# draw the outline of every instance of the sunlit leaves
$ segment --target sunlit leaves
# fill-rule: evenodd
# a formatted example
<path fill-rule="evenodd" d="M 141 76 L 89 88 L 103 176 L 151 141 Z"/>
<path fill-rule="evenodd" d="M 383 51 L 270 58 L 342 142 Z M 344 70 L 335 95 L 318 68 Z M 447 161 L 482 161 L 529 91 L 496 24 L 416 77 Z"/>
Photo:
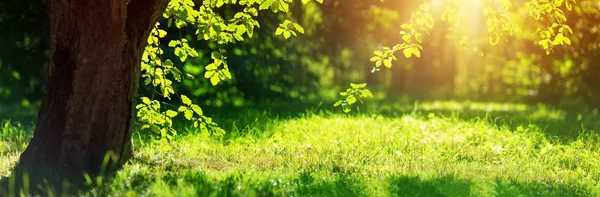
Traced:
<path fill-rule="evenodd" d="M 297 34 L 296 32 L 303 34 L 304 34 L 304 30 L 300 25 L 289 20 L 285 20 L 284 22 L 279 25 L 275 32 L 275 35 L 281 35 L 286 39 L 290 38 L 293 34 L 293 36 L 297 36 Z"/>
<path fill-rule="evenodd" d="M 162 138 L 171 140 L 178 132 L 172 128 L 173 123 L 172 120 L 173 117 L 177 116 L 177 112 L 172 110 L 168 110 L 164 112 L 160 112 L 161 106 L 160 102 L 151 99 L 147 97 L 142 97 L 141 100 L 142 102 L 136 106 L 137 112 L 137 116 L 139 121 L 142 125 L 141 129 L 146 129 L 160 134 Z"/>
<path fill-rule="evenodd" d="M 566 36 L 574 34 L 572 30 L 568 25 L 563 25 L 555 23 L 546 29 L 541 30 L 537 31 L 540 38 L 536 43 L 542 47 L 546 52 L 548 54 L 550 54 L 554 47 L 560 45 L 571 45 L 571 40 Z"/>
<path fill-rule="evenodd" d="M 232 79 L 227 63 L 227 53 L 224 49 L 227 44 L 243 41 L 248 37 L 252 37 L 255 29 L 261 25 L 254 19 L 259 15 L 258 10 L 270 10 L 274 12 L 288 12 L 291 0 L 203 0 L 195 2 L 191 0 L 171 0 L 162 16 L 167 20 L 166 26 L 180 28 L 187 27 L 195 30 L 195 38 L 216 45 L 220 48 L 211 54 L 211 63 L 205 65 L 204 75 L 212 85 L 216 85 L 225 80 Z M 220 135 L 224 133 L 211 119 L 205 116 L 201 108 L 185 95 L 180 95 L 182 106 L 178 107 L 176 111 L 162 105 L 154 99 L 154 95 L 169 99 L 176 93 L 173 87 L 173 81 L 181 82 L 183 74 L 172 61 L 164 57 L 164 47 L 168 46 L 180 62 L 185 62 L 192 58 L 200 56 L 197 51 L 188 44 L 190 37 L 184 37 L 180 34 L 178 39 L 166 40 L 168 32 L 160 28 L 160 24 L 156 23 L 147 41 L 147 45 L 142 56 L 141 70 L 145 85 L 151 85 L 154 89 L 151 98 L 143 97 L 140 104 L 136 106 L 139 120 L 143 123 L 142 129 L 148 129 L 156 133 L 160 133 L 164 151 L 171 148 L 167 142 L 177 133 L 172 127 L 172 119 L 181 114 L 203 133 Z M 282 30 L 278 30 L 283 37 L 289 38 L 305 31 L 299 24 L 286 20 L 280 26 Z M 228 4 L 242 6 L 240 10 L 232 15 L 224 15 L 216 10 Z M 321 4 L 322 0 L 315 0 Z M 304 4 L 309 1 L 303 0 Z"/>
<path fill-rule="evenodd" d="M 404 43 L 395 45 L 393 48 L 383 47 L 383 51 L 375 51 L 373 57 L 369 60 L 375 63 L 375 65 L 371 72 L 379 71 L 382 65 L 389 68 L 392 68 L 392 61 L 397 59 L 394 53 L 401 50 L 405 58 L 420 57 L 422 48 L 423 36 L 425 34 L 429 34 L 429 31 L 433 28 L 434 24 L 433 16 L 429 12 L 431 8 L 430 4 L 426 3 L 419 6 L 419 10 L 413 13 L 410 22 L 401 25 L 402 30 L 400 34 Z"/>
<path fill-rule="evenodd" d="M 510 22 L 507 16 L 507 12 L 512 8 L 512 3 L 508 0 L 484 0 L 484 5 L 482 9 L 483 15 L 487 18 L 486 23 L 489 34 L 489 43 L 493 46 L 498 44 L 501 39 L 505 39 L 509 36 L 513 36 L 515 29 L 514 24 Z"/>
<path fill-rule="evenodd" d="M 434 24 L 433 14 L 432 16 L 429 12 L 430 8 L 430 4 L 426 3 L 420 6 L 418 11 L 414 12 L 412 16 L 412 20 L 413 24 L 415 24 L 417 28 L 432 29 Z"/>
<path fill-rule="evenodd" d="M 172 118 L 178 115 L 179 114 L 175 111 L 171 110 L 167 110 L 166 113 L 167 116 L 171 118 Z"/>
<path fill-rule="evenodd" d="M 277 1 L 279 0 L 264 0 L 260 5 L 259 9 L 262 10 L 268 9 Z"/>
<path fill-rule="evenodd" d="M 226 57 L 220 52 L 215 51 L 211 55 L 213 62 L 205 67 L 206 72 L 205 73 L 204 77 L 210 80 L 210 81 L 212 85 L 216 85 L 220 82 L 224 80 L 231 79 L 232 77 L 227 65 Z"/>
<path fill-rule="evenodd" d="M 366 83 L 359 84 L 351 83 L 349 88 L 344 92 L 339 93 L 342 96 L 346 99 L 337 101 L 334 105 L 334 107 L 341 107 L 343 111 L 347 113 L 351 111 L 351 106 L 356 103 L 358 102 L 362 103 L 362 99 L 366 98 L 373 97 L 373 96 L 370 90 L 366 89 Z"/>
<path fill-rule="evenodd" d="M 202 132 L 206 132 L 207 134 L 220 136 L 224 134 L 224 130 L 218 128 L 217 124 L 213 122 L 211 118 L 205 116 L 201 108 L 197 105 L 192 103 L 190 99 L 187 96 L 183 95 L 181 96 L 183 105 L 179 107 L 177 111 L 184 114 L 184 118 L 192 122 L 194 128 L 198 128 Z"/>
<path fill-rule="evenodd" d="M 538 30 L 539 40 L 535 42 L 546 51 L 546 54 L 550 54 L 555 46 L 566 45 L 572 45 L 569 36 L 573 34 L 572 29 L 567 25 L 563 23 L 567 21 L 566 15 L 563 10 L 563 8 L 571 12 L 573 4 L 577 2 L 574 0 L 557 0 L 553 1 L 541 0 L 532 0 L 524 4 L 529 8 L 529 12 L 531 16 L 542 24 L 551 24 Z"/>
<path fill-rule="evenodd" d="M 380 66 L 383 65 L 388 68 L 392 68 L 392 61 L 397 59 L 396 58 L 396 57 L 393 50 L 387 47 L 383 47 L 383 51 L 375 51 L 374 54 L 375 56 L 370 59 L 371 62 L 375 62 L 375 66 L 372 71 L 373 72 L 378 71 Z"/>
<path fill-rule="evenodd" d="M 180 40 L 173 40 L 169 42 L 168 46 L 174 48 L 174 52 L 177 57 L 179 57 L 181 62 L 185 62 L 185 61 L 188 57 L 196 57 L 199 55 L 196 50 L 190 47 L 188 43 L 187 39 L 183 38 Z"/>
<path fill-rule="evenodd" d="M 181 81 L 181 71 L 177 68 L 176 68 L 171 60 L 162 60 L 162 56 L 164 52 L 160 47 L 160 38 L 166 36 L 166 31 L 158 29 L 159 23 L 157 23 L 153 29 L 148 39 L 148 43 L 142 57 L 141 67 L 142 75 L 145 85 L 151 85 L 160 89 L 160 92 L 163 97 L 168 98 L 175 93 L 174 88 L 172 87 L 173 81 L 168 77 L 170 76 L 177 81 Z M 189 47 L 184 39 L 183 41 L 178 41 L 170 42 L 169 45 L 176 47 L 184 52 L 187 58 L 189 53 L 191 56 L 198 56 L 197 52 Z"/>
<path fill-rule="evenodd" d="M 185 95 L 181 95 L 181 100 L 184 105 L 188 105 L 188 106 L 192 104 L 192 102 L 190 98 Z"/>
<path fill-rule="evenodd" d="M 566 24 L 567 16 L 564 12 L 574 10 L 573 5 L 577 2 L 574 0 L 530 0 L 524 4 L 528 9 L 529 13 L 540 25 L 537 30 L 537 35 L 539 39 L 535 42 L 545 50 L 547 54 L 551 53 L 554 47 L 562 45 L 570 45 L 575 41 L 572 41 L 573 30 Z M 396 59 L 394 55 L 396 52 L 401 51 L 405 58 L 420 57 L 423 49 L 422 45 L 424 37 L 429 34 L 435 24 L 433 16 L 430 12 L 431 6 L 427 3 L 419 6 L 418 10 L 412 13 L 410 21 L 400 26 L 401 43 L 396 45 L 392 48 L 384 47 L 380 50 L 375 51 L 373 56 L 370 59 L 375 65 L 371 72 L 379 71 L 382 65 L 388 68 L 392 66 L 392 61 Z M 521 31 L 516 25 L 518 21 L 514 21 L 513 15 L 509 16 L 513 8 L 521 5 L 512 5 L 517 1 L 503 0 L 478 0 L 482 5 L 482 13 L 485 18 L 485 22 L 489 36 L 488 41 L 492 46 L 500 44 L 503 41 L 507 41 L 512 36 Z M 438 2 L 438 8 L 440 3 L 447 6 L 441 13 L 441 20 L 447 22 L 448 30 L 445 37 L 452 40 L 463 48 L 472 51 L 480 56 L 484 56 L 483 51 L 475 44 L 468 45 L 468 37 L 456 32 L 462 32 L 458 28 L 460 22 L 459 11 L 465 3 L 474 3 L 469 1 L 454 0 L 450 0 L 443 3 Z M 335 103 L 335 106 L 342 106 L 343 110 L 347 112 L 351 110 L 349 106 L 360 100 L 360 97 L 355 94 L 358 89 L 354 87 L 339 94 L 346 98 Z M 581 8 L 577 7 L 576 12 L 582 12 Z"/>
<path fill-rule="evenodd" d="M 420 50 L 418 48 L 414 47 L 408 47 L 404 49 L 403 48 L 403 53 L 406 58 L 410 58 L 413 55 L 417 57 L 420 57 Z"/>

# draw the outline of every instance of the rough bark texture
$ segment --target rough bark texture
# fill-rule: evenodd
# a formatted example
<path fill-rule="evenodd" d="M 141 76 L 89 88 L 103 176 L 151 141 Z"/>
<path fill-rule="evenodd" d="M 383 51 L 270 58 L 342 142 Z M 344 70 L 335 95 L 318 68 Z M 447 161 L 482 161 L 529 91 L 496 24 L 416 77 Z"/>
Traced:
<path fill-rule="evenodd" d="M 48 182 L 60 184 L 64 180 L 75 182 L 82 181 L 84 172 L 92 176 L 100 175 L 104 159 L 107 154 L 112 156 L 110 166 L 118 166 L 129 158 L 131 151 L 130 141 L 133 110 L 140 69 L 140 61 L 148 35 L 166 7 L 168 0 L 133 0 L 129 3 L 123 0 L 89 1 L 67 0 L 51 0 L 46 2 L 50 21 L 51 51 L 51 63 L 49 67 L 45 93 L 32 141 L 22 155 L 13 175 L 19 176 L 22 172 L 27 171 L 30 177 L 37 177 L 33 181 L 47 179 Z"/>

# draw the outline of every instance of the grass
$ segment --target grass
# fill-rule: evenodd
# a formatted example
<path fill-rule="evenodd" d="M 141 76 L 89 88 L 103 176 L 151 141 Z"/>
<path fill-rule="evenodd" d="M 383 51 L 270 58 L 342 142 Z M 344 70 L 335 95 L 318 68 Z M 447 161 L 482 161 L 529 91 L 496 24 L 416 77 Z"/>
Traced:
<path fill-rule="evenodd" d="M 173 151 L 161 152 L 151 137 L 141 134 L 134 136 L 135 156 L 113 180 L 81 194 L 93 196 L 333 196 L 572 196 L 600 196 L 600 127 L 598 110 L 593 108 L 556 108 L 541 104 L 461 102 L 451 101 L 433 101 L 406 105 L 374 105 L 363 109 L 362 113 L 342 114 L 320 107 L 309 110 L 273 105 L 268 110 L 264 107 L 210 110 L 228 134 L 222 137 L 204 137 L 192 131 L 178 136 L 172 143 Z M 1 127 L 0 175 L 7 175 L 27 140 L 24 127 L 6 121 Z"/>

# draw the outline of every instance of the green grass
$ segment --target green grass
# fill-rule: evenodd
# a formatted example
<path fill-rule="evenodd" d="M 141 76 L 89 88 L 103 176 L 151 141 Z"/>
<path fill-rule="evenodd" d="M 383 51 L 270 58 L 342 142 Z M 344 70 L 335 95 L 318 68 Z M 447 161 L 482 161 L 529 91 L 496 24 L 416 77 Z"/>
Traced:
<path fill-rule="evenodd" d="M 134 138 L 135 157 L 113 180 L 84 193 L 84 195 L 141 196 L 197 196 L 378 196 L 600 196 L 600 127 L 598 110 L 590 107 L 558 108 L 540 104 L 462 102 L 450 101 L 436 101 L 407 105 L 375 105 L 364 108 L 362 113 L 347 115 L 316 107 L 310 110 L 281 106 L 211 110 L 215 118 L 228 132 L 227 136 L 207 138 L 193 132 L 179 135 L 173 143 L 173 152 L 161 152 L 151 137 L 136 134 Z M 24 147 L 23 127 L 8 123 L 0 127 L 1 135 L 0 175 L 6 175 Z"/>

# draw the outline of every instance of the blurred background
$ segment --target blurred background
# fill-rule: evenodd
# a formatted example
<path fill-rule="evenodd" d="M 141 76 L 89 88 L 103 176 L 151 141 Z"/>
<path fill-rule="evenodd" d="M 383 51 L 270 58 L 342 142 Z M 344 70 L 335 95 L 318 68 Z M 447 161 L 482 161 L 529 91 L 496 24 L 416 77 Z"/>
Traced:
<path fill-rule="evenodd" d="M 198 104 L 215 107 L 238 107 L 276 102 L 290 102 L 323 103 L 328 106 L 340 98 L 338 92 L 345 90 L 350 82 L 359 83 L 366 82 L 375 95 L 371 102 L 410 102 L 416 100 L 458 100 L 540 102 L 552 104 L 579 103 L 600 105 L 600 86 L 600 7 L 598 1 L 578 1 L 572 12 L 566 12 L 568 23 L 573 29 L 572 45 L 557 48 L 549 55 L 535 43 L 538 22 L 530 17 L 525 7 L 515 6 L 509 18 L 519 28 L 518 33 L 494 46 L 490 45 L 485 19 L 476 0 L 461 7 L 459 13 L 460 29 L 453 32 L 447 32 L 449 24 L 436 23 L 433 31 L 424 38 L 424 49 L 420 58 L 399 58 L 391 69 L 383 69 L 379 72 L 372 73 L 373 63 L 369 61 L 375 50 L 401 43 L 400 25 L 408 20 L 421 3 L 430 2 L 435 19 L 439 19 L 443 11 L 440 0 L 389 0 L 385 2 L 374 0 L 325 0 L 323 4 L 294 2 L 289 13 L 278 13 L 262 12 L 258 19 L 261 26 L 251 39 L 227 46 L 228 63 L 233 75 L 233 79 L 213 87 L 204 76 L 204 66 L 210 63 L 210 52 L 217 49 L 215 44 L 202 41 L 194 41 L 190 44 L 199 51 L 200 56 L 184 62 L 176 62 L 176 66 L 186 73 L 186 81 L 176 86 L 179 92 L 193 97 Z M 44 79 L 49 57 L 48 25 L 42 1 L 1 0 L 0 5 L 0 102 L 0 119 L 33 120 L 43 94 Z M 280 22 L 287 19 L 300 23 L 305 28 L 305 34 L 286 40 L 274 33 Z M 484 56 L 463 47 L 454 40 L 447 39 L 448 34 L 464 36 L 470 47 L 479 47 Z M 232 15 L 240 8 L 224 6 L 220 11 L 224 15 Z M 173 36 L 193 29 L 169 29 Z M 152 88 L 141 86 L 139 95 L 149 94 Z M 166 58 L 178 60 L 165 45 Z"/>

